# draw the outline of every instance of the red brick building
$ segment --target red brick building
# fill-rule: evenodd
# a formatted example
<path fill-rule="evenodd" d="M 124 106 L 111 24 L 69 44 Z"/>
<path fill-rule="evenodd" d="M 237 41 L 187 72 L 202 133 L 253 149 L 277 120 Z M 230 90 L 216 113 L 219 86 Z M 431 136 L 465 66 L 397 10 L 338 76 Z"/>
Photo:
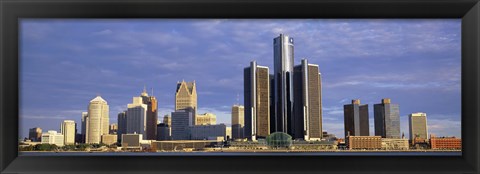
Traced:
<path fill-rule="evenodd" d="M 431 149 L 460 149 L 462 148 L 461 144 L 461 140 L 460 138 L 450 137 L 439 137 L 431 136 L 430 141 Z"/>

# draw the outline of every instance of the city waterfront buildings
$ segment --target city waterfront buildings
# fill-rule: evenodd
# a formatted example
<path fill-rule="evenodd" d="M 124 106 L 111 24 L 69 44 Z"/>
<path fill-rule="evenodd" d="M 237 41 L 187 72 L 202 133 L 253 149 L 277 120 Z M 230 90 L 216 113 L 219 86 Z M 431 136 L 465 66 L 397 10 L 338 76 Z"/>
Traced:
<path fill-rule="evenodd" d="M 225 140 L 227 139 L 226 126 L 225 124 L 220 124 L 216 125 L 198 125 L 190 126 L 189 128 L 190 132 L 191 140 L 218 140 L 218 137 L 222 137 L 219 139 Z"/>
<path fill-rule="evenodd" d="M 114 124 L 110 124 L 109 127 L 109 134 L 117 134 L 118 130 L 118 124 L 116 123 L 112 123 Z"/>
<path fill-rule="evenodd" d="M 273 39 L 274 71 L 274 99 L 274 103 L 276 122 L 275 128 L 274 132 L 283 132 L 288 134 L 293 135 L 294 130 L 293 121 L 294 123 L 293 108 L 294 97 L 293 90 L 294 90 L 293 83 L 294 52 L 294 43 L 293 38 L 283 34 L 279 34 L 281 35 Z M 266 78 L 268 79 L 268 74 Z"/>
<path fill-rule="evenodd" d="M 308 63 L 307 59 L 302 59 L 301 64 L 294 67 L 294 119 L 294 126 L 293 137 L 298 139 L 298 138 L 306 140 L 317 140 L 317 141 L 322 139 L 322 120 L 321 77 L 318 65 Z"/>
<path fill-rule="evenodd" d="M 462 149 L 462 142 L 460 138 L 452 137 L 436 137 L 436 136 L 432 134 L 430 138 L 430 143 L 431 149 Z"/>
<path fill-rule="evenodd" d="M 126 134 L 127 132 L 127 117 L 126 112 L 128 111 L 125 111 L 118 113 L 117 118 L 117 124 L 118 128 L 117 131 L 118 138 L 117 136 L 118 142 L 120 142 L 122 133 L 123 134 Z"/>
<path fill-rule="evenodd" d="M 195 120 L 196 118 L 196 124 L 194 125 L 212 125 L 216 124 L 216 115 L 212 113 L 203 113 L 205 114 L 200 114 L 196 115 Z"/>
<path fill-rule="evenodd" d="M 196 125 L 196 119 L 195 119 L 197 112 L 197 98 L 196 85 L 195 81 L 191 82 L 187 82 L 183 81 L 181 82 L 177 82 L 177 85 L 175 97 L 175 110 L 181 110 L 189 108 L 193 109 L 194 112 L 192 120 L 192 125 Z"/>
<path fill-rule="evenodd" d="M 231 137 L 233 140 L 238 139 L 243 139 L 244 137 L 244 106 L 240 105 L 233 105 L 232 108 L 232 113 L 231 111 L 232 119 L 231 123 L 232 125 L 232 137 Z"/>
<path fill-rule="evenodd" d="M 85 143 L 86 139 L 86 133 L 87 125 L 86 127 L 88 120 L 87 122 L 88 116 L 88 112 L 82 112 L 81 115 L 81 138 L 80 142 Z"/>
<path fill-rule="evenodd" d="M 88 116 L 86 128 L 86 143 L 91 144 L 97 144 L 101 142 L 101 135 L 108 134 L 109 128 L 109 106 L 106 100 L 105 100 L 100 96 L 96 97 L 90 101 L 88 109 Z"/>
<path fill-rule="evenodd" d="M 42 133 L 42 129 L 38 127 L 33 128 L 29 129 L 29 139 L 34 142 L 39 142 L 41 139 Z"/>
<path fill-rule="evenodd" d="M 409 115 L 409 135 L 412 143 L 413 145 L 415 141 L 415 138 L 419 138 L 425 140 L 428 138 L 428 131 L 427 122 L 426 113 L 423 113 L 419 112 L 417 113 L 413 113 Z"/>
<path fill-rule="evenodd" d="M 190 140 L 190 136 L 189 127 L 193 125 L 193 122 L 195 111 L 193 108 L 188 107 L 185 109 L 176 111 L 171 113 L 172 124 L 171 127 L 171 135 L 173 140 Z"/>
<path fill-rule="evenodd" d="M 387 150 L 408 150 L 409 148 L 409 146 L 408 139 L 398 139 L 386 138 L 382 138 L 381 142 L 382 144 L 382 149 Z"/>
<path fill-rule="evenodd" d="M 123 149 L 141 149 L 141 142 L 143 139 L 143 135 L 141 134 L 130 134 L 126 133 L 128 134 L 123 134 L 121 140 L 121 145 Z"/>
<path fill-rule="evenodd" d="M 105 134 L 107 135 L 102 135 L 102 143 L 107 145 L 111 145 L 117 143 L 118 136 L 115 134 Z"/>
<path fill-rule="evenodd" d="M 357 99 L 356 100 L 352 100 L 351 104 L 348 104 L 344 105 L 344 129 L 345 137 L 349 136 L 369 136 L 369 119 L 368 104 L 361 105 L 360 101 L 361 100 Z"/>
<path fill-rule="evenodd" d="M 143 97 L 139 96 L 141 97 L 133 97 L 133 101 L 132 103 L 127 105 L 128 108 L 126 113 L 127 117 L 126 116 L 127 120 L 126 126 L 127 130 L 127 134 L 142 134 L 144 139 L 145 137 L 146 139 L 146 119 L 147 115 L 148 105 L 144 104 L 143 99 Z"/>
<path fill-rule="evenodd" d="M 374 105 L 374 116 L 375 134 L 376 136 L 380 136 L 383 138 L 396 138 L 396 139 L 400 138 L 400 125 L 399 106 L 400 105 L 391 103 L 390 99 L 388 98 L 384 98 L 383 100 L 382 98 L 382 103 Z"/>
<path fill-rule="evenodd" d="M 382 147 L 382 140 L 381 136 L 348 136 L 346 139 L 346 143 L 348 148 L 351 149 L 370 149 L 368 150 L 381 149 Z"/>
<path fill-rule="evenodd" d="M 145 88 L 141 94 L 143 104 L 147 105 L 146 117 L 145 138 L 148 140 L 155 140 L 157 131 L 156 128 L 157 128 L 158 114 L 158 103 L 157 99 L 153 96 L 153 89 L 152 92 L 151 96 L 149 96 Z"/>
<path fill-rule="evenodd" d="M 64 135 L 53 130 L 49 130 L 48 132 L 42 134 L 41 141 L 42 144 L 53 144 L 57 146 L 64 146 Z"/>
<path fill-rule="evenodd" d="M 258 138 L 266 138 L 270 133 L 270 89 L 269 68 L 264 66 L 259 66 L 255 60 L 250 63 L 250 67 L 244 68 L 244 105 L 245 109 L 244 116 L 244 136 L 251 140 L 255 140 Z"/>
<path fill-rule="evenodd" d="M 157 138 L 156 140 L 162 141 L 167 140 L 171 140 L 171 127 L 166 123 L 161 123 L 157 125 Z"/>
<path fill-rule="evenodd" d="M 171 126 L 171 116 L 169 115 L 165 115 L 163 119 L 163 123 L 167 124 L 167 126 Z"/>
<path fill-rule="evenodd" d="M 75 144 L 76 126 L 75 122 L 72 120 L 64 120 L 61 125 L 61 133 L 64 137 L 64 144 L 66 145 L 70 145 Z"/>

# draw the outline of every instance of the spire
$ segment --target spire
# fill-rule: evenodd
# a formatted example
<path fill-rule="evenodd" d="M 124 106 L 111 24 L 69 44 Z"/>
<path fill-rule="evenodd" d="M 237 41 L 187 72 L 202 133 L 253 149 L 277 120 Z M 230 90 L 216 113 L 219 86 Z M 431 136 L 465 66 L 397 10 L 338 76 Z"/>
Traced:
<path fill-rule="evenodd" d="M 144 85 L 144 88 L 142 94 L 141 92 L 141 96 L 146 96 L 144 97 L 148 96 L 147 90 L 146 89 L 146 85 Z"/>
<path fill-rule="evenodd" d="M 151 96 L 153 96 L 153 86 L 151 89 Z"/>

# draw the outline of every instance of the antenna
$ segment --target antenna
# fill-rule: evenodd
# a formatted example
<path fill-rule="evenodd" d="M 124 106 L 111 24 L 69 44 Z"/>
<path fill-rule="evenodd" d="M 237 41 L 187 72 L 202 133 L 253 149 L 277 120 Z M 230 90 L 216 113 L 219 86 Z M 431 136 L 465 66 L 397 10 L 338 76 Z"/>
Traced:
<path fill-rule="evenodd" d="M 236 102 L 237 105 L 239 105 L 239 93 L 237 93 Z"/>
<path fill-rule="evenodd" d="M 151 89 L 151 96 L 155 96 L 153 94 L 153 86 Z"/>
<path fill-rule="evenodd" d="M 146 92 L 146 85 L 144 83 L 144 87 L 143 92 L 147 93 Z"/>

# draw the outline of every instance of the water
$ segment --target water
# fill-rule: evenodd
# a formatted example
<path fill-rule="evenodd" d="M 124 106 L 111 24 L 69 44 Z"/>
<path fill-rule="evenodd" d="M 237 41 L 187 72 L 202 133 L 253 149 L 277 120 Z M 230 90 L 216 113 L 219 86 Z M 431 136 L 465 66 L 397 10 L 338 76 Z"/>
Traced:
<path fill-rule="evenodd" d="M 418 152 L 350 152 L 345 152 L 256 152 L 258 153 L 252 152 L 91 152 L 93 153 L 85 152 L 23 152 L 19 152 L 19 156 L 460 156 L 463 154 L 460 152 Z"/>

